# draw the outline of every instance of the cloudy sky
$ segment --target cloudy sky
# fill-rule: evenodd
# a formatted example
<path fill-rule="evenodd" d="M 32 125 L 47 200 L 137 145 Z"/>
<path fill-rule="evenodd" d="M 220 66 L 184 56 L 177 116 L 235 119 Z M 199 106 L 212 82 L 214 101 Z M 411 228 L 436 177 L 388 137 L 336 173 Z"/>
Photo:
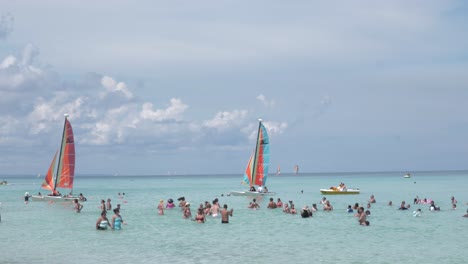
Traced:
<path fill-rule="evenodd" d="M 74 129 L 77 153 L 76 174 L 194 174 L 243 173 L 251 152 L 258 118 L 263 118 L 270 133 L 272 170 L 281 165 L 282 172 L 292 172 L 295 163 L 304 172 L 451 170 L 468 169 L 468 4 L 464 1 L 296 1 L 140 1 L 109 0 L 95 1 L 14 1 L 0 0 L 0 174 L 45 174 L 60 141 L 64 113 L 68 113 Z"/>

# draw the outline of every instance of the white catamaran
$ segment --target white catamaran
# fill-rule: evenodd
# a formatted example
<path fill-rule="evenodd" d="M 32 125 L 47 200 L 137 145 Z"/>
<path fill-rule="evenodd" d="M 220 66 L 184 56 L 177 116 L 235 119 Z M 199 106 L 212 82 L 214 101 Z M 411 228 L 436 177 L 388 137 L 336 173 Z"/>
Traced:
<path fill-rule="evenodd" d="M 68 119 L 68 115 L 65 113 L 65 118 L 60 149 L 55 155 L 49 168 L 41 187 L 44 189 L 52 191 L 51 193 L 46 195 L 42 194 L 34 195 L 31 197 L 33 201 L 72 201 L 79 198 L 71 195 L 73 187 L 75 164 L 75 152 L 74 137 L 72 127 Z M 70 193 L 66 195 L 61 195 L 58 188 L 70 189 Z M 57 153 L 58 155 L 58 163 L 57 160 Z"/>
<path fill-rule="evenodd" d="M 249 190 L 243 191 L 239 191 L 231 192 L 230 195 L 236 196 L 240 196 L 273 195 L 277 194 L 273 192 L 269 192 L 265 185 L 267 180 L 270 156 L 269 139 L 268 135 L 267 130 L 263 124 L 261 119 L 259 119 L 259 124 L 255 149 L 248 163 L 243 179 L 242 184 L 249 185 Z M 255 188 L 256 185 L 259 188 Z"/>

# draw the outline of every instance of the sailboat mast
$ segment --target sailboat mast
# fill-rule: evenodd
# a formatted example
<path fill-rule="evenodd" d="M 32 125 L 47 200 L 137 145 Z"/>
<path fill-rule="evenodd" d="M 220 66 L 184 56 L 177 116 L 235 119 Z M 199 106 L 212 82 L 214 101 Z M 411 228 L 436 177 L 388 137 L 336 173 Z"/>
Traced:
<path fill-rule="evenodd" d="M 252 174 L 252 178 L 250 184 L 250 186 L 254 185 L 255 180 L 257 175 L 257 167 L 258 149 L 260 144 L 260 140 L 259 142 L 261 127 L 262 119 L 259 119 L 259 125 L 257 135 L 256 145 L 253 162 Z"/>
<path fill-rule="evenodd" d="M 54 179 L 54 186 L 53 191 L 55 194 L 57 184 L 57 180 L 60 172 L 62 171 L 60 170 L 62 163 L 63 150 L 64 144 L 64 139 L 66 131 L 66 125 L 68 114 L 65 114 L 65 118 L 63 131 L 62 136 L 61 145 L 60 147 L 59 158 L 56 173 Z"/>

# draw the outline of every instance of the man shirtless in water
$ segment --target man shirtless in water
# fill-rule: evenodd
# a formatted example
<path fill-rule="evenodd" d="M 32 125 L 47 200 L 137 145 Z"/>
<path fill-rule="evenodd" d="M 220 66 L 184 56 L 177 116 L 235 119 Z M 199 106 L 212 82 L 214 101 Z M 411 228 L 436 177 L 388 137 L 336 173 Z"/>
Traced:
<path fill-rule="evenodd" d="M 227 204 L 224 204 L 223 208 L 224 208 L 221 212 L 221 217 L 222 219 L 221 223 L 227 223 L 225 224 L 229 223 L 229 216 L 232 216 L 233 214 L 233 209 L 232 209 L 228 211 L 227 208 L 228 208 Z"/>

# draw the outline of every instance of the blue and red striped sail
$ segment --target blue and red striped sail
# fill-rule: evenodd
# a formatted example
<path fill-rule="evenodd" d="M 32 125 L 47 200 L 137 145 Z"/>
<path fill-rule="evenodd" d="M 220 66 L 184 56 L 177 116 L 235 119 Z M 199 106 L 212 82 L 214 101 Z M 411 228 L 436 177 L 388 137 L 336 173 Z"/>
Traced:
<path fill-rule="evenodd" d="M 267 180 L 269 165 L 270 156 L 269 141 L 267 130 L 263 124 L 261 120 L 259 120 L 259 126 L 257 136 L 256 147 L 248 163 L 244 176 L 242 183 L 251 186 L 255 185 L 260 186 L 265 186 Z"/>
<path fill-rule="evenodd" d="M 75 154 L 74 137 L 72 127 L 68 120 L 66 114 L 65 119 L 64 128 L 63 132 L 61 145 L 58 158 L 58 164 L 56 167 L 56 162 L 57 152 L 55 155 L 46 175 L 45 179 L 41 187 L 55 192 L 57 188 L 67 188 L 72 189 L 73 187 L 74 176 L 75 166 Z"/>

